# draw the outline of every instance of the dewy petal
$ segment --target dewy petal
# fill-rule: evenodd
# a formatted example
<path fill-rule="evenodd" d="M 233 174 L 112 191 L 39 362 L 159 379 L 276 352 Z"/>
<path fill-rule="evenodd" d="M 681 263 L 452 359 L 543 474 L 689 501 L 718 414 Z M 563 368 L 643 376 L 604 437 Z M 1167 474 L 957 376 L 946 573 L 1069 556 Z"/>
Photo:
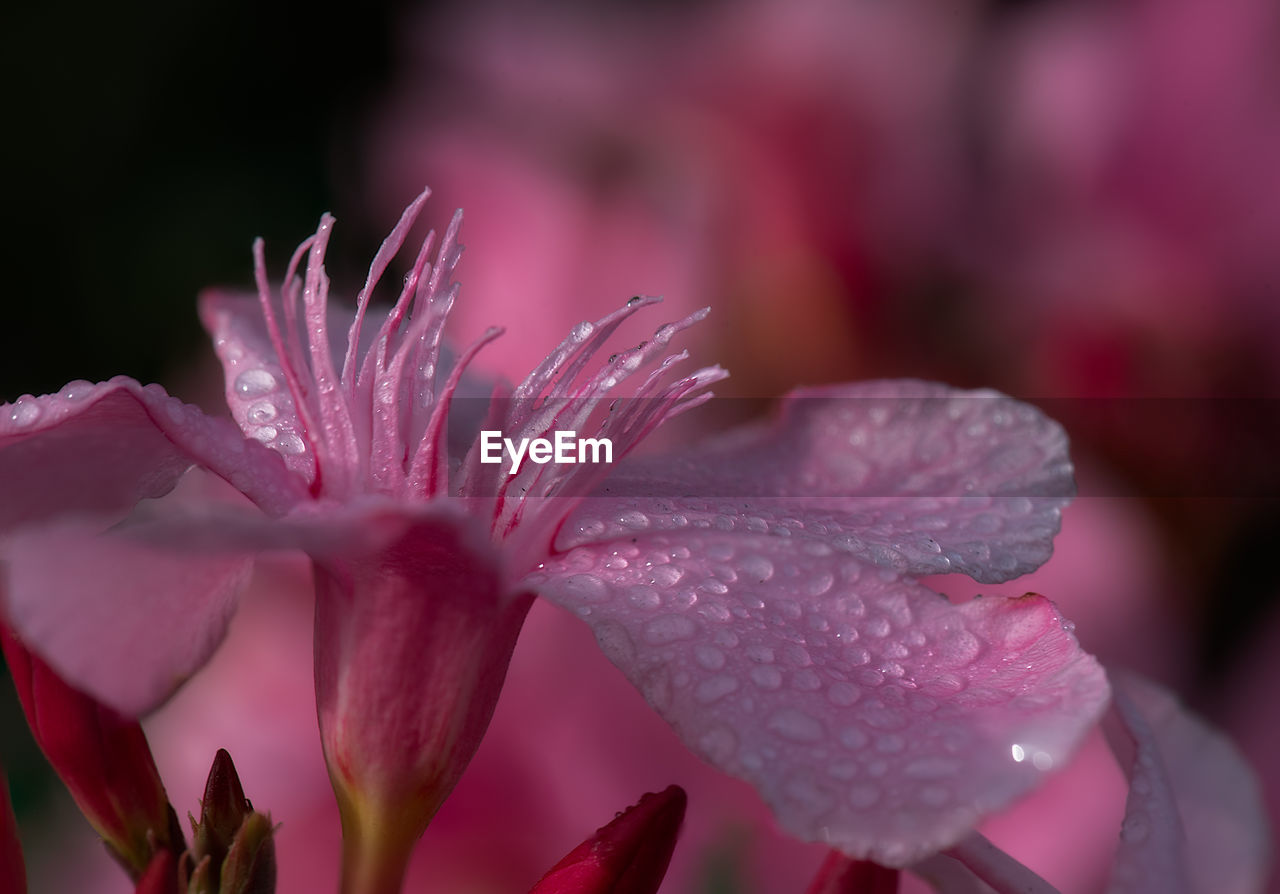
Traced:
<path fill-rule="evenodd" d="M 1034 570 L 1047 559 L 1060 524 L 1060 511 L 1075 491 L 1064 430 L 1034 408 L 990 391 L 967 392 L 916 381 L 890 381 L 796 391 L 783 401 L 781 413 L 772 423 L 745 428 L 684 454 L 634 462 L 620 468 L 569 520 L 556 543 L 560 549 L 634 535 L 637 529 L 675 530 L 687 525 L 819 540 L 875 565 L 911 575 L 962 572 L 984 582 L 1001 582 Z"/>
<path fill-rule="evenodd" d="M 137 717 L 156 707 L 211 656 L 225 634 L 237 594 L 247 580 L 251 560 L 241 555 L 202 556 L 172 553 L 125 534 L 102 534 L 101 526 L 79 521 L 65 521 L 41 527 L 24 529 L 7 540 L 8 577 L 4 611 L 13 626 L 67 682 L 128 716 Z"/>
<path fill-rule="evenodd" d="M 1119 728 L 1107 731 L 1131 785 L 1109 892 L 1113 894 L 1174 894 L 1181 891 L 1196 894 L 1255 894 L 1264 890 L 1271 858 L 1269 828 L 1256 776 L 1229 740 L 1180 705 L 1172 694 L 1134 674 L 1112 674 Z"/>
<path fill-rule="evenodd" d="M 22 398 L 0 410 L 0 533 L 19 523 L 30 524 L 71 512 L 123 517 L 140 499 L 165 495 L 191 465 L 198 464 L 221 476 L 271 515 L 281 515 L 305 496 L 305 486 L 280 463 L 278 456 L 245 439 L 230 423 L 210 417 L 164 392 L 162 388 L 119 377 L 104 383 L 72 382 L 55 395 Z"/>
<path fill-rule="evenodd" d="M 921 585 L 817 544 L 773 537 L 688 530 L 576 550 L 558 557 L 525 580 L 542 595 L 574 611 L 593 627 L 600 646 L 693 750 L 716 766 L 755 785 L 786 829 L 804 839 L 828 842 L 854 857 L 902 867 L 956 842 L 978 822 L 1036 784 L 1043 771 L 1064 762 L 1107 703 L 1108 684 L 1096 661 L 1081 651 L 1056 610 L 1043 597 L 987 598 L 956 606 Z"/>
<path fill-rule="evenodd" d="M 315 458 L 304 423 L 300 417 L 266 326 L 258 297 L 210 291 L 201 295 L 199 305 L 200 319 L 213 340 L 215 351 L 224 369 L 226 401 L 233 417 L 246 436 L 276 449 L 290 469 L 309 483 L 316 475 Z"/>

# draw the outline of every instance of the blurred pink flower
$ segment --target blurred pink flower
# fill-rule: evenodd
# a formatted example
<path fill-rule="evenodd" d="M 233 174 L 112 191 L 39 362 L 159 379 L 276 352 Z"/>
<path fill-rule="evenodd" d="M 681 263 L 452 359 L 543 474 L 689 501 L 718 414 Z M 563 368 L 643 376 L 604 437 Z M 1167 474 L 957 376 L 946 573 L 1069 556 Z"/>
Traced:
<path fill-rule="evenodd" d="M 492 331 L 446 370 L 439 339 L 457 288 L 448 281 L 459 254 L 456 216 L 430 269 L 426 242 L 393 310 L 366 349 L 361 338 L 370 292 L 415 221 L 426 194 L 411 205 L 373 262 L 339 370 L 329 344 L 328 282 L 322 263 L 332 219 L 295 253 L 277 311 L 257 246 L 258 302 L 213 293 L 201 309 L 227 373 L 227 402 L 247 438 L 154 390 L 120 378 L 6 406 L 4 476 L 16 491 L 7 614 L 71 681 L 134 713 L 152 707 L 206 660 L 221 638 L 252 552 L 297 547 L 311 555 L 317 596 L 315 666 L 322 743 L 343 818 L 345 891 L 397 891 L 413 844 L 458 779 L 487 725 L 532 592 L 572 609 L 591 625 L 602 648 L 699 755 L 756 786 L 789 832 L 891 865 L 905 865 L 961 840 L 977 820 L 1037 784 L 1044 769 L 1065 760 L 1106 702 L 1106 680 L 1042 596 L 951 605 L 914 581 L 919 574 L 957 571 L 987 582 L 1010 579 L 1043 563 L 1073 484 L 1063 431 L 1033 409 L 990 392 L 967 393 L 909 381 L 797 391 L 774 423 L 754 426 L 682 454 L 623 466 L 606 479 L 600 467 L 485 468 L 474 436 L 478 421 L 448 417 L 465 368 Z M 692 316 L 587 373 L 590 358 L 625 319 L 651 302 L 637 297 L 594 327 L 583 323 L 514 390 L 499 389 L 485 422 L 516 438 L 596 426 L 622 454 L 723 372 L 712 367 L 664 386 L 674 355 L 601 419 L 596 406 L 624 379 L 657 359 Z M 141 497 L 163 494 L 192 462 L 216 472 L 269 516 L 228 514 L 216 505 L 185 516 L 140 520 L 103 532 Z M 41 504 L 68 465 L 76 488 Z M 78 564 L 63 568 L 51 559 L 74 547 Z M 307 252 L 305 280 L 292 277 Z"/>

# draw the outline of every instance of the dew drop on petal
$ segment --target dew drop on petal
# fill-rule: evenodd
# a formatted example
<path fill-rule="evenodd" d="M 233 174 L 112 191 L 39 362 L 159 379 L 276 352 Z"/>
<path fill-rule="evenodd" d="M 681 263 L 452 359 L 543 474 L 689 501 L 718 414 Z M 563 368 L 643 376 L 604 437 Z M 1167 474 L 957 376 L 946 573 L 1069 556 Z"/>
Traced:
<path fill-rule="evenodd" d="M 758 665 L 750 670 L 749 675 L 753 683 L 758 687 L 765 690 L 775 690 L 781 687 L 783 680 L 783 675 L 777 668 L 770 665 Z"/>
<path fill-rule="evenodd" d="M 694 696 L 698 701 L 704 704 L 710 704 L 736 691 L 739 686 L 738 680 L 734 677 L 722 674 L 703 680 L 695 687 Z"/>
<path fill-rule="evenodd" d="M 88 395 L 94 387 L 93 384 L 85 380 L 75 380 L 63 386 L 58 393 L 59 397 L 67 401 L 74 401 L 82 399 Z"/>
<path fill-rule="evenodd" d="M 732 759 L 738 747 L 738 737 L 728 726 L 716 726 L 702 735 L 698 743 L 701 750 L 710 761 L 719 764 L 725 763 Z"/>
<path fill-rule="evenodd" d="M 661 587 L 669 587 L 674 585 L 682 578 L 684 573 L 682 569 L 672 565 L 667 564 L 654 567 L 650 572 L 651 579 L 654 584 Z"/>
<path fill-rule="evenodd" d="M 302 454 L 305 450 L 305 443 L 297 434 L 290 432 L 285 432 L 272 442 L 272 446 L 280 452 L 285 454 L 294 455 Z"/>
<path fill-rule="evenodd" d="M 234 383 L 235 391 L 243 397 L 251 397 L 264 395 L 272 392 L 277 389 L 278 384 L 274 376 L 265 369 L 250 369 L 239 374 Z"/>
<path fill-rule="evenodd" d="M 249 423 L 255 425 L 262 425 L 273 421 L 280 415 L 277 407 L 272 401 L 264 399 L 255 402 L 249 406 L 246 412 L 246 418 Z"/>
<path fill-rule="evenodd" d="M 574 574 L 565 579 L 564 588 L 571 597 L 586 602 L 600 602 L 608 598 L 608 587 L 600 578 L 590 574 Z"/>
<path fill-rule="evenodd" d="M 20 400 L 10 407 L 10 419 L 17 427 L 24 427 L 35 423 L 41 415 L 40 405 L 33 400 L 29 401 Z"/>
<path fill-rule="evenodd" d="M 694 656 L 699 665 L 708 670 L 718 670 L 724 667 L 726 660 L 725 652 L 714 646 L 705 644 L 700 644 L 694 648 Z"/>
<path fill-rule="evenodd" d="M 771 715 L 767 722 L 768 729 L 789 740 L 796 742 L 813 742 L 822 739 L 823 731 L 821 722 L 808 714 L 793 708 L 784 708 Z"/>
<path fill-rule="evenodd" d="M 661 598 L 658 592 L 652 587 L 641 585 L 629 587 L 627 593 L 628 602 L 635 607 L 648 609 L 657 608 L 661 602 Z"/>
<path fill-rule="evenodd" d="M 834 705 L 844 707 L 854 704 L 859 699 L 859 691 L 852 685 L 846 682 L 835 682 L 827 690 L 827 698 Z"/>
<path fill-rule="evenodd" d="M 680 615 L 667 615 L 650 621 L 646 626 L 644 633 L 645 638 L 650 644 L 660 645 L 689 638 L 696 632 L 696 625 L 694 621 L 687 617 Z"/>

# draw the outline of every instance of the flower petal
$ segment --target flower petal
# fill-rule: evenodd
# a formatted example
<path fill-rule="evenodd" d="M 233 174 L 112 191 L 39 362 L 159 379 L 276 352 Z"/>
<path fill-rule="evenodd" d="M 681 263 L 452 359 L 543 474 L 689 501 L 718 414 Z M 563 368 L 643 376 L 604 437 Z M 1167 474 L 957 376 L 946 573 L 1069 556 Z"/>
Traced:
<path fill-rule="evenodd" d="M 784 400 L 781 414 L 772 424 L 747 427 L 690 453 L 625 464 L 570 518 L 557 543 L 560 549 L 632 535 L 638 530 L 704 527 L 821 540 L 872 564 L 910 574 L 963 572 L 983 582 L 1001 582 L 1034 570 L 1049 557 L 1063 507 L 1075 491 L 1064 430 L 1034 408 L 990 391 L 965 392 L 923 382 L 888 381 L 797 391 Z"/>
<path fill-rule="evenodd" d="M 242 555 L 204 556 L 172 553 L 130 536 L 100 534 L 101 527 L 79 520 L 20 531 L 7 544 L 8 583 L 3 606 L 11 625 L 70 684 L 130 717 L 140 716 L 163 702 L 188 676 L 205 663 L 224 637 L 237 594 L 247 580 L 250 560 Z"/>
<path fill-rule="evenodd" d="M 1113 894 L 1139 894 L 1186 891 L 1201 894 L 1256 894 L 1264 889 L 1270 862 L 1270 836 L 1257 778 L 1228 739 L 1181 706 L 1172 694 L 1133 674 L 1112 674 L 1115 702 L 1122 729 L 1107 732 L 1130 780 L 1130 791 L 1109 891 Z"/>
<path fill-rule="evenodd" d="M 299 415 L 265 323 L 260 303 L 256 297 L 211 291 L 201 295 L 199 305 L 200 319 L 214 341 L 215 351 L 224 369 L 226 401 L 234 419 L 246 436 L 274 448 L 284 459 L 286 466 L 309 483 L 316 475 L 315 455 L 310 447 L 305 426 Z M 347 314 L 345 321 L 349 325 L 351 315 Z"/>
<path fill-rule="evenodd" d="M 198 463 L 225 479 L 270 514 L 282 514 L 306 495 L 302 484 L 281 465 L 277 456 L 244 439 L 234 427 L 170 396 L 157 385 L 142 386 L 130 379 L 119 377 L 103 383 L 72 382 L 55 395 L 22 398 L 0 409 L 0 533 L 20 523 L 30 523 L 72 512 L 112 516 L 124 515 L 138 500 L 167 494 L 188 467 Z"/>
<path fill-rule="evenodd" d="M 903 867 L 957 841 L 982 818 L 1036 784 L 1043 770 L 1063 762 L 1105 706 L 1106 679 L 1094 659 L 1081 652 L 1056 611 L 1044 598 L 982 599 L 956 606 L 920 585 L 815 544 L 765 536 L 681 532 L 650 535 L 629 544 L 579 548 L 548 563 L 524 583 L 588 621 L 603 649 L 693 750 L 716 766 L 755 785 L 791 834 L 836 845 L 851 856 Z"/>

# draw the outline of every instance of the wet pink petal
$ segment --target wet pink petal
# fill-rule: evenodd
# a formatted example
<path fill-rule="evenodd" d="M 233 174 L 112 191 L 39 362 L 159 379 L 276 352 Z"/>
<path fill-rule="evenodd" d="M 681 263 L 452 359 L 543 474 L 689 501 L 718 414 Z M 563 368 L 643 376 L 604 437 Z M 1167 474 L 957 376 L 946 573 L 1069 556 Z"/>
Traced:
<path fill-rule="evenodd" d="M 70 512 L 119 517 L 127 513 L 138 500 L 165 495 L 190 465 L 200 464 L 225 479 L 270 514 L 282 514 L 306 494 L 300 482 L 288 473 L 277 454 L 247 441 L 234 427 L 170 396 L 158 385 L 144 386 L 122 376 L 103 383 L 72 382 L 56 394 L 35 398 L 27 396 L 0 407 L 0 493 L 0 532 L 18 523 L 31 524 Z"/>
<path fill-rule="evenodd" d="M 299 416 L 266 327 L 260 303 L 257 297 L 210 291 L 201 296 L 199 309 L 202 322 L 213 339 L 215 350 L 225 372 L 225 397 L 233 418 L 247 436 L 276 449 L 289 469 L 309 482 L 315 478 L 315 458 L 305 447 L 303 435 L 305 428 Z"/>
<path fill-rule="evenodd" d="M 965 392 L 934 384 L 911 381 L 886 381 L 793 391 L 772 424 L 743 429 L 684 454 L 630 464 L 609 478 L 596 496 L 576 512 L 556 543 L 561 549 L 633 535 L 636 531 L 707 527 L 820 541 L 871 564 L 909 574 L 962 572 L 984 582 L 1000 582 L 1034 570 L 1048 558 L 1063 508 L 1075 491 L 1064 431 L 1034 408 L 990 391 Z"/>
<path fill-rule="evenodd" d="M 127 716 L 136 717 L 159 705 L 188 676 L 205 663 L 223 638 L 239 591 L 247 580 L 251 559 L 243 555 L 186 555 L 162 549 L 125 534 L 101 534 L 101 526 L 73 520 L 23 530 L 9 538 L 5 548 L 8 579 L 3 607 L 8 618 L 29 642 L 39 644 L 40 653 L 70 685 L 92 694 Z"/>
<path fill-rule="evenodd" d="M 1107 733 L 1131 783 L 1110 890 L 1111 894 L 1177 894 L 1254 894 L 1263 890 L 1272 859 L 1270 831 L 1255 774 L 1227 738 L 1181 706 L 1171 693 L 1135 675 L 1112 673 L 1119 724 Z"/>
<path fill-rule="evenodd" d="M 852 856 L 901 867 L 956 842 L 983 817 L 1037 784 L 1045 771 L 1065 761 L 1106 704 L 1108 685 L 1097 663 L 1081 651 L 1056 610 L 1044 598 L 982 599 L 956 606 L 918 584 L 810 541 L 745 534 L 683 530 L 572 550 L 525 580 L 544 596 L 574 611 L 591 625 L 602 648 L 694 751 L 719 768 L 754 784 L 787 830 L 806 840 L 827 841 Z"/>

